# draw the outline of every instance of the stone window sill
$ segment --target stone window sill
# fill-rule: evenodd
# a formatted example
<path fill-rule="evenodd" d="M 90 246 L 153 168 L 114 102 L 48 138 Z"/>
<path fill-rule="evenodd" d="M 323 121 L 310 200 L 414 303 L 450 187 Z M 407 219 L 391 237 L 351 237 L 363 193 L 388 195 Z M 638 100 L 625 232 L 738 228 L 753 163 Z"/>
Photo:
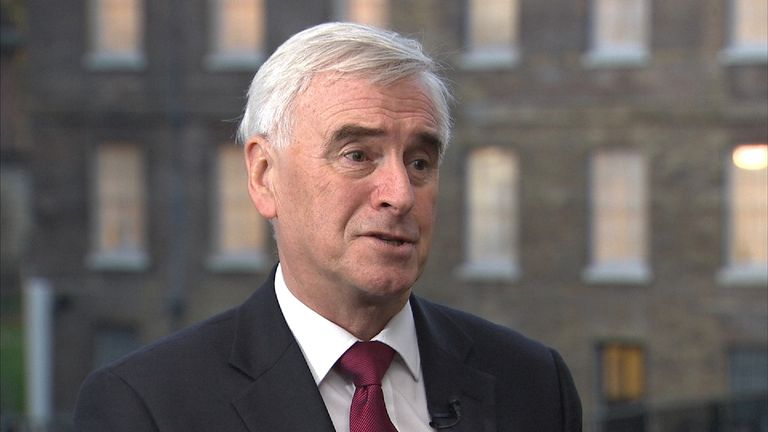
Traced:
<path fill-rule="evenodd" d="M 626 264 L 622 265 L 612 264 L 595 264 L 586 269 L 583 274 L 584 281 L 591 284 L 619 284 L 646 285 L 650 283 L 652 279 L 652 272 L 645 264 Z"/>

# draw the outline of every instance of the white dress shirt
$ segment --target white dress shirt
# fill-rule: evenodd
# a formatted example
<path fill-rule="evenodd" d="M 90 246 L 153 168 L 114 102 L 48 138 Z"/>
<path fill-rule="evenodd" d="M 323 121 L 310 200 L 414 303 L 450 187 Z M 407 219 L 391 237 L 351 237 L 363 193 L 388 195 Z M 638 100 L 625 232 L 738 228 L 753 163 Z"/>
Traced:
<path fill-rule="evenodd" d="M 351 402 L 355 389 L 353 382 L 336 371 L 333 366 L 343 353 L 357 341 L 356 337 L 311 309 L 295 297 L 287 287 L 279 264 L 275 276 L 275 288 L 278 302 L 287 323 L 299 345 L 314 378 L 337 432 L 350 432 L 349 419 Z M 426 395 L 422 375 L 416 332 L 410 304 L 406 303 L 402 310 L 392 318 L 383 330 L 371 340 L 385 343 L 394 349 L 396 354 L 389 368 L 382 379 L 382 388 L 388 413 L 395 427 L 401 432 L 435 431 L 429 425 L 430 418 L 427 408 Z"/>

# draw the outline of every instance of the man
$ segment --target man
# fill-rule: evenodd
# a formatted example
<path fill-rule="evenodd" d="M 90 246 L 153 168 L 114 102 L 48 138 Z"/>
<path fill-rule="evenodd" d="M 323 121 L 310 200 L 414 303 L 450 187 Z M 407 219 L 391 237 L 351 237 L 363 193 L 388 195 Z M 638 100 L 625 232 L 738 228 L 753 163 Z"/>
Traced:
<path fill-rule="evenodd" d="M 439 164 L 449 139 L 448 94 L 432 63 L 417 43 L 390 32 L 352 24 L 320 24 L 298 34 L 283 44 L 260 69 L 253 81 L 240 131 L 249 176 L 248 191 L 257 210 L 273 224 L 280 264 L 245 304 L 143 349 L 90 376 L 83 385 L 75 415 L 75 425 L 81 431 L 433 431 L 581 431 L 581 406 L 569 372 L 558 353 L 510 330 L 416 297 L 410 290 L 425 266 L 431 240 L 437 195 Z"/>

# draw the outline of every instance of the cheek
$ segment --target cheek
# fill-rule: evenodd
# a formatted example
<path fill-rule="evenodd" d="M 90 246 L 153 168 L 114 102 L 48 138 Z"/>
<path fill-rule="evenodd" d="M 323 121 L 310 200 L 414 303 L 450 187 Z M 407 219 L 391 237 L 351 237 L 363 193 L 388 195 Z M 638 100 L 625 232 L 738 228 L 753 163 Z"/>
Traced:
<path fill-rule="evenodd" d="M 279 184 L 284 185 L 281 189 L 280 200 L 283 207 L 291 209 L 296 214 L 302 214 L 304 219 L 314 219 L 317 213 L 321 214 L 327 210 L 322 207 L 332 198 L 329 195 L 330 183 L 326 177 L 317 174 L 316 170 L 303 168 L 302 164 L 296 164 L 287 168 Z"/>
<path fill-rule="evenodd" d="M 315 179 L 316 182 L 306 197 L 306 201 L 300 204 L 311 212 L 310 223 L 314 225 L 308 227 L 318 232 L 328 234 L 342 232 L 346 229 L 360 203 L 360 195 L 357 190 L 347 185 L 338 185 L 326 179 Z"/>
<path fill-rule="evenodd" d="M 419 224 L 430 229 L 431 232 L 431 227 L 434 222 L 436 212 L 437 200 L 437 192 L 433 187 L 417 195 L 417 202 L 416 211 Z"/>

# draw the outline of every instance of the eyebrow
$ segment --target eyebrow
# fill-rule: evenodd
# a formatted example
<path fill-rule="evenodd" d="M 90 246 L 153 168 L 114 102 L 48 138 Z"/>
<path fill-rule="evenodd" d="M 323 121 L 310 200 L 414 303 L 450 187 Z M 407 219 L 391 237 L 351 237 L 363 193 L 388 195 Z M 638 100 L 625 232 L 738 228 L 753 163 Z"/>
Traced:
<path fill-rule="evenodd" d="M 354 138 L 358 138 L 373 137 L 385 135 L 385 131 L 383 129 L 375 128 L 370 128 L 358 125 L 350 124 L 346 124 L 339 128 L 332 134 L 330 142 L 336 142 L 345 141 Z"/>
<path fill-rule="evenodd" d="M 429 132 L 418 132 L 417 135 L 417 141 L 428 146 L 433 147 L 437 151 L 438 155 L 442 154 L 444 146 L 442 141 L 436 134 Z"/>
<path fill-rule="evenodd" d="M 330 143 L 336 143 L 352 139 L 382 136 L 386 134 L 385 130 L 378 128 L 371 128 L 354 124 L 346 124 L 335 131 L 331 136 Z M 436 134 L 429 132 L 420 132 L 416 134 L 416 142 L 435 148 L 439 154 L 443 148 L 443 144 L 441 140 Z"/>

